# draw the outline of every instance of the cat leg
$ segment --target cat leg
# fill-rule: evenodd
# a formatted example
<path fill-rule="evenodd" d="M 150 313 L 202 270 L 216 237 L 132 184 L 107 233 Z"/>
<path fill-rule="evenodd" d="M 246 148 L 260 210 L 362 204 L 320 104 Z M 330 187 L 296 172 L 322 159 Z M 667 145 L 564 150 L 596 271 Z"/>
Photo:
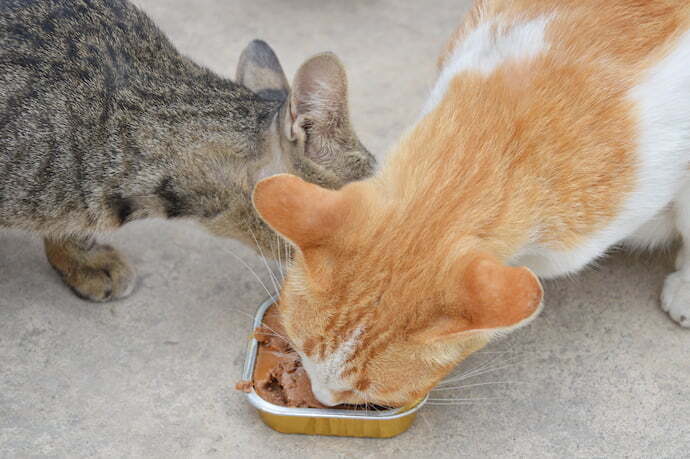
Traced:
<path fill-rule="evenodd" d="M 676 272 L 668 275 L 664 283 L 661 300 L 662 309 L 668 313 L 672 319 L 684 327 L 690 328 L 690 212 L 690 183 L 684 186 L 675 203 L 675 225 L 683 240 L 683 244 L 678 253 L 676 260 Z"/>
<path fill-rule="evenodd" d="M 83 238 L 44 238 L 44 244 L 45 250 L 49 263 L 61 276 L 64 282 L 81 298 L 93 301 L 102 302 L 128 296 L 134 289 L 136 277 L 134 271 L 118 252 L 112 246 L 97 243 L 93 237 Z"/>

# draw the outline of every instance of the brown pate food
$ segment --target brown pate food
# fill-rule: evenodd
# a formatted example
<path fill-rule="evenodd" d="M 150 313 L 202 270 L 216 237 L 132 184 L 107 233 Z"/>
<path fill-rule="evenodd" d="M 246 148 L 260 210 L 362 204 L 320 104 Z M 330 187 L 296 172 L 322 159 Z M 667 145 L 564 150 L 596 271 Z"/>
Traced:
<path fill-rule="evenodd" d="M 317 400 L 312 392 L 309 378 L 301 363 L 299 356 L 290 346 L 288 341 L 284 338 L 286 334 L 280 323 L 278 309 L 272 305 L 263 316 L 262 326 L 254 330 L 254 338 L 259 342 L 259 346 L 252 381 L 241 381 L 236 384 L 236 389 L 246 392 L 250 392 L 252 387 L 261 398 L 271 403 L 282 406 L 304 408 L 328 408 Z M 364 410 L 364 406 L 342 404 L 330 408 L 332 409 Z M 369 405 L 368 409 L 379 410 L 386 410 L 390 408 Z"/>
<path fill-rule="evenodd" d="M 290 346 L 285 338 L 285 332 L 280 323 L 278 309 L 272 305 L 263 316 L 263 325 L 254 331 L 254 337 L 259 342 L 259 346 L 252 381 L 241 381 L 235 387 L 248 393 L 252 387 L 261 398 L 273 404 L 290 407 L 309 408 L 326 408 L 313 395 L 310 382 L 307 374 L 301 364 L 299 356 Z"/>

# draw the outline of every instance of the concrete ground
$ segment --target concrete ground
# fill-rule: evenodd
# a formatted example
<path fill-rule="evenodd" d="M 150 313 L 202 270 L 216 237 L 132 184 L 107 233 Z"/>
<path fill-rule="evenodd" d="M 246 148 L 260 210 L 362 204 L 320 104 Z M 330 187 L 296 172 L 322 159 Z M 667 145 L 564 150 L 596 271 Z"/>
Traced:
<path fill-rule="evenodd" d="M 678 457 L 690 455 L 690 333 L 671 322 L 657 305 L 663 278 L 671 270 L 670 253 L 641 256 L 618 254 L 572 279 L 546 283 L 546 308 L 537 321 L 463 365 L 461 371 L 484 365 L 494 371 L 466 379 L 465 383 L 512 382 L 478 386 L 434 396 L 477 399 L 457 406 L 426 406 L 409 432 L 390 440 L 287 436 L 267 429 L 233 385 L 240 376 L 251 313 L 266 294 L 249 271 L 228 253 L 235 252 L 268 281 L 265 267 L 250 251 L 233 242 L 215 239 L 190 226 L 160 222 L 143 222 L 130 225 L 110 238 L 138 267 L 141 285 L 130 299 L 103 305 L 86 303 L 71 295 L 45 261 L 38 239 L 27 234 L 0 232 L 0 457 L 50 456 L 183 457 L 215 456 L 236 457 L 299 457 L 603 456 Z M 232 76 L 240 51 L 249 40 L 260 36 L 273 45 L 290 76 L 304 58 L 323 50 L 336 51 L 349 69 L 353 118 L 363 141 L 380 157 L 417 114 L 433 79 L 435 56 L 469 2 L 454 0 L 421 2 L 384 0 L 138 0 L 183 52 L 224 75 Z"/>

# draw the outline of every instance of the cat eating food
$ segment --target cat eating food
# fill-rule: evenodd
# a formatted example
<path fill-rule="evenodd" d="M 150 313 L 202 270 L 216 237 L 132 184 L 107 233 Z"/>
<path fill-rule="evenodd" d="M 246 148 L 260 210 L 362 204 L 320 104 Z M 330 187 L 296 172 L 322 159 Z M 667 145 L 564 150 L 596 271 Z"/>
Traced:
<path fill-rule="evenodd" d="M 542 308 L 543 291 L 538 276 L 549 278 L 576 272 L 617 244 L 643 248 L 667 245 L 680 236 L 685 245 L 678 254 L 676 269 L 665 281 L 660 305 L 679 326 L 690 327 L 690 84 L 690 6 L 687 1 L 579 0 L 478 0 L 439 60 L 439 78 L 419 119 L 392 150 L 384 167 L 373 177 L 333 192 L 286 173 L 270 177 L 255 185 L 254 205 L 265 222 L 295 246 L 295 256 L 282 289 L 279 307 L 285 332 L 309 375 L 316 398 L 325 405 L 367 401 L 400 407 L 426 394 L 462 360 L 491 341 L 530 323 Z"/>
<path fill-rule="evenodd" d="M 258 395 L 265 400 L 278 405 L 293 407 L 314 408 L 325 408 L 313 395 L 309 379 L 301 364 L 299 357 L 292 349 L 284 337 L 284 332 L 280 326 L 278 311 L 275 307 L 271 307 L 263 316 L 263 326 L 255 330 L 254 335 L 259 344 L 252 384 Z"/>
<path fill-rule="evenodd" d="M 24 229 L 43 236 L 48 260 L 76 295 L 96 302 L 125 297 L 135 288 L 134 270 L 113 247 L 95 242 L 99 233 L 115 230 L 129 222 L 145 218 L 191 219 L 217 235 L 236 238 L 270 256 L 275 234 L 258 218 L 250 202 L 251 189 L 259 179 L 280 172 L 290 172 L 332 189 L 372 174 L 375 161 L 352 130 L 347 103 L 347 81 L 343 65 L 329 52 L 312 57 L 299 68 L 290 88 L 276 55 L 266 43 L 254 40 L 242 53 L 234 82 L 220 76 L 182 56 L 149 18 L 126 0 L 77 1 L 73 0 L 32 1 L 2 0 L 0 8 L 0 228 Z"/>
<path fill-rule="evenodd" d="M 310 380 L 302 364 L 300 357 L 292 348 L 285 336 L 285 332 L 282 327 L 278 308 L 274 305 L 265 312 L 262 319 L 262 325 L 253 332 L 258 345 L 252 380 L 238 382 L 235 388 L 248 394 L 253 388 L 261 398 L 276 405 L 297 408 L 328 408 L 317 400 L 313 393 Z M 379 411 L 389 409 L 388 407 L 367 404 L 363 406 L 342 404 L 331 407 L 335 409 L 354 410 L 374 410 Z"/>

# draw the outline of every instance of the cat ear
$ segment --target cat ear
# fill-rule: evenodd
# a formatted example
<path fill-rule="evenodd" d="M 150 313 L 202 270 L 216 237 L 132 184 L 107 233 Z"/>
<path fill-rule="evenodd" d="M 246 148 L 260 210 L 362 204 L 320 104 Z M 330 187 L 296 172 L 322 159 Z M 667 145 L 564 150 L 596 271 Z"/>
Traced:
<path fill-rule="evenodd" d="M 333 233 L 344 217 L 344 206 L 343 197 L 341 192 L 326 189 L 310 183 L 290 174 L 280 174 L 269 177 L 258 182 L 255 187 L 252 198 L 254 206 L 261 218 L 274 230 L 298 246 L 302 249 L 316 246 L 328 235 Z"/>
<path fill-rule="evenodd" d="M 524 324 L 523 322 L 533 317 L 540 307 L 543 299 L 543 289 L 539 280 L 533 272 L 525 267 L 511 267 L 505 265 L 489 254 L 477 254 L 466 266 L 461 284 L 467 305 L 465 309 L 473 327 L 479 329 L 509 328 Z"/>
<path fill-rule="evenodd" d="M 449 339 L 466 332 L 495 330 L 508 331 L 525 325 L 536 316 L 540 309 L 543 297 L 543 289 L 536 275 L 525 267 L 508 267 L 490 255 L 481 253 L 466 257 L 459 262 L 460 283 L 455 305 L 436 312 L 428 327 L 421 331 L 422 339 L 427 342 Z"/>
<path fill-rule="evenodd" d="M 329 156 L 340 152 L 344 143 L 360 143 L 353 134 L 350 124 L 347 97 L 347 76 L 343 65 L 335 55 L 327 52 L 315 56 L 306 61 L 298 70 L 293 81 L 286 126 L 288 139 L 304 145 L 305 155 L 317 163 L 326 163 L 330 160 Z"/>
<path fill-rule="evenodd" d="M 254 40 L 249 43 L 240 56 L 236 74 L 236 82 L 245 86 L 262 98 L 269 100 L 283 101 L 287 98 L 289 91 L 289 87 L 287 79 L 276 55 L 269 45 L 265 42 L 261 40 Z"/>

